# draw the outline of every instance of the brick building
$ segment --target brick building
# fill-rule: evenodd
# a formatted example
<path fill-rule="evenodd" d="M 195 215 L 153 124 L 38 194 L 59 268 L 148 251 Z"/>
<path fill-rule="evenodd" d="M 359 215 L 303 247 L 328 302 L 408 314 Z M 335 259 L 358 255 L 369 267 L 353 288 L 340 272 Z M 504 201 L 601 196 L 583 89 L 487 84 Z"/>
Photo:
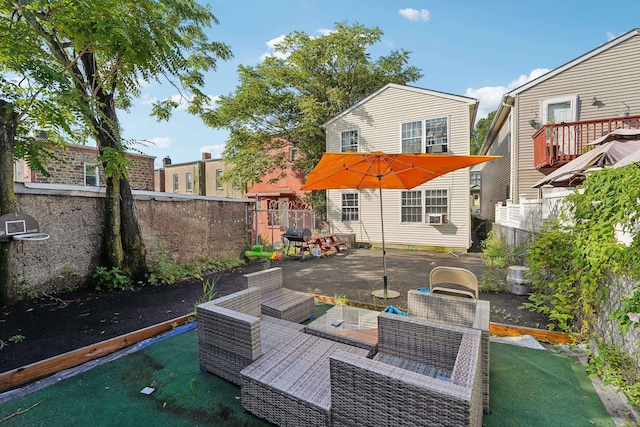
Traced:
<path fill-rule="evenodd" d="M 89 186 L 105 186 L 104 173 L 103 167 L 97 162 L 98 152 L 97 147 L 77 145 L 68 145 L 66 149 L 56 148 L 54 152 L 54 158 L 48 159 L 46 167 L 51 176 L 47 177 L 37 171 L 30 169 L 23 159 L 15 163 L 14 182 L 26 182 Z M 129 180 L 132 189 L 139 190 L 154 191 L 154 163 L 155 157 L 139 154 L 127 153 L 127 159 L 131 162 L 132 166 L 128 168 Z"/>

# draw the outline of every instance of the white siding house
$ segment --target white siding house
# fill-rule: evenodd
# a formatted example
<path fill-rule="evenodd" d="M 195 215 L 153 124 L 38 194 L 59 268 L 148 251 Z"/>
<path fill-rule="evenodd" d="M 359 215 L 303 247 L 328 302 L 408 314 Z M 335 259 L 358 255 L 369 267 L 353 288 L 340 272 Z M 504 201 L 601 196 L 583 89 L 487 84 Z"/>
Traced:
<path fill-rule="evenodd" d="M 417 152 L 441 153 L 445 162 L 448 154 L 469 155 L 470 140 L 478 105 L 477 99 L 425 89 L 395 84 L 388 84 L 326 123 L 326 152 L 357 151 L 362 152 L 381 151 L 388 153 Z M 390 246 L 428 248 L 465 251 L 471 246 L 471 222 L 469 202 L 470 193 L 469 168 L 464 168 L 437 178 L 409 191 L 383 190 L 385 244 Z M 327 195 L 327 213 L 332 233 L 354 233 L 358 242 L 382 243 L 379 190 L 328 190 Z"/>

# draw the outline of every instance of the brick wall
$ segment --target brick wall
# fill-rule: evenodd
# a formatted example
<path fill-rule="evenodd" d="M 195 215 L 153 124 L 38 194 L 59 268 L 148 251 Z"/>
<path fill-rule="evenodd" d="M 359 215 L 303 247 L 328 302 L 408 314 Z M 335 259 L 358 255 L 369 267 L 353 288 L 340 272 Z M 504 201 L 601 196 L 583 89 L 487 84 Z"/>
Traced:
<path fill-rule="evenodd" d="M 16 263 L 21 277 L 24 281 L 23 290 L 40 290 L 63 289 L 91 282 L 91 275 L 99 263 L 104 203 L 104 194 L 93 191 L 29 188 L 22 184 L 15 184 L 20 211 L 35 218 L 39 222 L 40 231 L 50 234 L 49 240 L 34 242 L 15 242 L 11 261 Z M 187 263 L 206 257 L 216 260 L 231 257 L 242 258 L 247 232 L 247 207 L 253 205 L 240 201 L 233 201 L 203 197 L 194 197 L 156 193 L 150 196 L 134 193 L 136 209 L 149 261 L 159 244 L 164 244 L 176 260 Z"/>
<path fill-rule="evenodd" d="M 69 145 L 67 150 L 55 149 L 55 159 L 50 159 L 47 163 L 47 170 L 51 176 L 47 177 L 38 172 L 34 173 L 33 182 L 42 183 L 49 183 L 69 185 L 85 185 L 85 164 L 97 164 L 98 151 L 96 147 L 73 145 Z M 130 185 L 135 190 L 141 190 L 154 191 L 154 157 L 128 153 L 127 158 L 133 165 L 128 169 Z M 99 165 L 98 172 L 98 186 L 105 186 L 103 167 Z"/>

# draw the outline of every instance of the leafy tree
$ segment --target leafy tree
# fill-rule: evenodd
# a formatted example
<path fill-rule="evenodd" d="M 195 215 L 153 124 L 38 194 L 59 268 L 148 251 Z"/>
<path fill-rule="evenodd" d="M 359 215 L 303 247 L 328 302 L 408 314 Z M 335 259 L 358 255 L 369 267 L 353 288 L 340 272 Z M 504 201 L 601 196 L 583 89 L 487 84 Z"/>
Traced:
<path fill-rule="evenodd" d="M 288 157 L 279 150 L 287 141 L 300 151 L 294 166 L 307 174 L 317 163 L 325 149 L 324 123 L 389 82 L 404 84 L 415 81 L 421 77 L 420 70 L 408 65 L 409 51 L 399 50 L 373 60 L 368 50 L 381 40 L 383 33 L 378 27 L 368 28 L 358 24 L 350 26 L 337 22 L 334 31 L 319 37 L 313 37 L 303 32 L 290 33 L 276 48 L 275 54 L 256 66 L 240 66 L 238 70 L 240 82 L 234 94 L 221 97 L 216 110 L 206 115 L 206 120 L 212 127 L 229 129 L 230 133 L 223 156 L 226 161 L 234 166 L 223 178 L 240 188 L 259 182 L 267 174 L 288 169 Z"/>
<path fill-rule="evenodd" d="M 17 0 L 0 5 L 0 33 L 4 35 L 1 47 L 14 43 L 10 51 L 0 53 L 3 73 L 34 77 L 44 90 L 38 93 L 33 104 L 50 102 L 58 112 L 73 112 L 57 122 L 44 118 L 43 122 L 70 131 L 70 124 L 79 122 L 96 141 L 106 176 L 105 220 L 103 238 L 103 263 L 110 267 L 119 267 L 129 276 L 139 280 L 146 271 L 145 254 L 126 171 L 125 147 L 115 108 L 128 109 L 135 97 L 139 96 L 141 81 L 159 81 L 166 78 L 190 102 L 188 112 L 201 115 L 209 106 L 209 97 L 203 92 L 204 72 L 215 69 L 217 59 L 228 59 L 232 53 L 224 43 L 209 41 L 202 28 L 218 22 L 209 9 L 192 0 L 92 0 L 91 4 L 73 0 L 62 2 L 51 0 Z M 12 141 L 19 129 L 22 104 L 6 98 L 2 104 L 2 140 L 0 147 L 0 167 L 5 175 L 15 155 L 31 154 L 34 159 L 41 159 L 41 146 L 32 146 L 32 151 L 19 151 Z M 166 120 L 178 103 L 170 99 L 155 104 L 153 115 Z M 2 208 L 4 212 L 17 208 L 12 186 L 1 187 L 0 199 L 7 198 L 12 201 Z M 10 57 L 11 52 L 30 52 L 15 59 Z M 5 290 L 12 285 L 0 283 Z"/>
<path fill-rule="evenodd" d="M 479 154 L 483 141 L 484 142 L 496 113 L 496 111 L 493 111 L 488 114 L 487 118 L 481 119 L 477 122 L 471 138 L 470 154 L 475 155 Z"/>

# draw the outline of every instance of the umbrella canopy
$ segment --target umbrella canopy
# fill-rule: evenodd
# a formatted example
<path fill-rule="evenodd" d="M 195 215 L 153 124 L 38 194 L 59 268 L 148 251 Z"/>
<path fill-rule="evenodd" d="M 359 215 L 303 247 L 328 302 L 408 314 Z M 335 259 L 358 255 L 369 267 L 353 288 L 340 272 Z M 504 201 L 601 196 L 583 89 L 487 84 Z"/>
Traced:
<path fill-rule="evenodd" d="M 600 167 L 609 166 L 615 164 L 619 161 L 640 150 L 640 141 L 626 141 L 610 140 L 578 157 L 562 166 L 534 184 L 534 188 L 549 184 L 557 186 L 568 186 L 575 178 L 583 176 L 584 171 L 592 167 Z"/>
<path fill-rule="evenodd" d="M 351 152 L 337 153 L 325 153 L 314 169 L 310 173 L 301 190 L 354 189 L 379 189 L 380 195 L 380 211 L 382 230 L 383 268 L 384 272 L 383 281 L 385 298 L 387 293 L 386 254 L 384 236 L 384 224 L 382 200 L 382 189 L 410 189 L 449 172 L 498 158 L 501 156 L 478 156 L 412 153 L 402 154 L 391 154 L 375 151 L 370 153 Z"/>
<path fill-rule="evenodd" d="M 626 129 L 620 128 L 614 130 L 595 140 L 586 145 L 596 145 L 615 140 L 621 141 L 628 140 L 635 140 L 640 139 L 640 129 Z"/>

